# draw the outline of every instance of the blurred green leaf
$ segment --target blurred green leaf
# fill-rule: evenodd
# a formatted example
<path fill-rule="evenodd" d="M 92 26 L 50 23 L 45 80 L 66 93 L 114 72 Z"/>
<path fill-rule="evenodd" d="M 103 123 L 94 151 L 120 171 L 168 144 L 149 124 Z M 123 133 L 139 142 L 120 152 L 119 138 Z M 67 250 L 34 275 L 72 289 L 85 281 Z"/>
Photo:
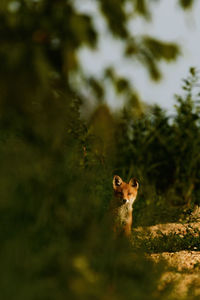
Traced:
<path fill-rule="evenodd" d="M 170 43 L 161 42 L 161 41 L 148 37 L 144 37 L 143 41 L 146 47 L 157 60 L 164 59 L 167 61 L 175 60 L 176 59 L 180 52 L 179 48 L 176 44 Z"/>
<path fill-rule="evenodd" d="M 179 0 L 179 2 L 182 8 L 185 9 L 190 9 L 194 3 L 196 1 L 192 0 Z"/>
<path fill-rule="evenodd" d="M 126 15 L 123 7 L 126 1 L 127 0 L 101 0 L 100 3 L 101 10 L 106 19 L 109 28 L 113 35 L 119 37 L 123 39 L 127 38 L 128 34 L 126 27 L 127 16 Z"/>
<path fill-rule="evenodd" d="M 145 0 L 134 0 L 135 4 L 135 8 L 136 12 L 145 17 L 148 18 L 150 17 L 150 13 L 148 9 L 147 1 Z"/>
<path fill-rule="evenodd" d="M 103 87 L 100 82 L 92 77 L 89 80 L 89 84 L 90 86 L 94 91 L 98 99 L 101 100 L 104 98 L 104 91 Z"/>
<path fill-rule="evenodd" d="M 130 89 L 129 83 L 128 80 L 127 80 L 123 78 L 118 78 L 118 79 L 116 83 L 116 87 L 118 92 L 121 93 L 128 90 L 129 89 Z"/>

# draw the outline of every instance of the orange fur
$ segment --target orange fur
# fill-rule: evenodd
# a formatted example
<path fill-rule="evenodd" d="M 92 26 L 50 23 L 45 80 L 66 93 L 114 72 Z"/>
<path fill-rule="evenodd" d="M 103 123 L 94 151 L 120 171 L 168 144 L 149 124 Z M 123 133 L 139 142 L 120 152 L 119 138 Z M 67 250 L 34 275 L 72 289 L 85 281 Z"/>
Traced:
<path fill-rule="evenodd" d="M 111 202 L 110 210 L 112 214 L 113 222 L 113 226 L 114 232 L 119 233 L 123 233 L 127 236 L 131 235 L 132 217 L 132 206 L 137 196 L 139 185 L 138 181 L 134 178 L 132 178 L 129 182 L 129 183 L 124 182 L 119 176 L 115 175 L 113 179 L 113 184 L 114 196 Z"/>

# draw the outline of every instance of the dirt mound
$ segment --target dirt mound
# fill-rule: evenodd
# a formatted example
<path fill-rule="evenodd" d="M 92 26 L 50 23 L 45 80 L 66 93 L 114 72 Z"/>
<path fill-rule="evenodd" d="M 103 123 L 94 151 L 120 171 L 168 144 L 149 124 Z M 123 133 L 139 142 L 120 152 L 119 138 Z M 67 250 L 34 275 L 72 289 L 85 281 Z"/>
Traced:
<path fill-rule="evenodd" d="M 154 261 L 156 263 L 163 263 L 164 267 L 164 271 L 162 274 L 159 285 L 159 290 L 163 292 L 167 290 L 169 291 L 169 299 L 200 299 L 200 222 L 192 222 L 183 224 L 179 223 L 160 224 L 148 227 L 138 227 L 133 230 L 134 234 L 133 235 L 140 244 L 144 246 L 147 253 L 147 257 Z M 176 249 L 180 247 L 180 251 L 172 251 Z M 191 251 L 190 248 L 191 248 L 199 251 Z"/>
<path fill-rule="evenodd" d="M 137 236 L 142 236 L 142 238 L 150 238 L 161 237 L 164 235 L 174 234 L 178 234 L 181 237 L 185 237 L 183 236 L 189 233 L 195 236 L 198 236 L 200 229 L 200 223 L 195 222 L 193 223 L 188 223 L 184 224 L 178 223 L 174 223 L 160 224 L 148 227 L 138 227 L 133 230 L 135 234 L 139 235 Z"/>
<path fill-rule="evenodd" d="M 167 263 L 168 267 L 179 272 L 190 271 L 199 271 L 200 267 L 200 251 L 181 251 L 173 253 L 167 252 L 152 254 L 149 256 L 156 262 L 158 262 L 162 260 Z"/>

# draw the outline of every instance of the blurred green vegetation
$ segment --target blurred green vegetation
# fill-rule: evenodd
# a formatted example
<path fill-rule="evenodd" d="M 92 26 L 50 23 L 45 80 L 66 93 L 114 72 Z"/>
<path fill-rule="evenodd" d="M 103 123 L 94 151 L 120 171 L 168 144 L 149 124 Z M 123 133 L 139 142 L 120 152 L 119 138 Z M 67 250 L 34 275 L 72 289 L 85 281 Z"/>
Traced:
<path fill-rule="evenodd" d="M 151 224 L 162 220 L 167 221 L 177 217 L 177 206 L 181 211 L 185 205 L 189 207 L 198 202 L 199 184 L 199 108 L 193 93 L 194 86 L 198 80 L 195 69 L 191 69 L 189 77 L 184 84 L 185 96 L 177 98 L 176 116 L 172 120 L 158 107 L 149 108 L 139 101 L 139 96 L 126 78 L 120 78 L 114 68 L 107 66 L 103 79 L 89 78 L 80 70 L 77 51 L 84 45 L 96 49 L 99 34 L 95 28 L 91 16 L 76 11 L 72 1 L 16 0 L 14 1 L 1 1 L 0 6 L 0 163 L 0 172 L 1 268 L 0 289 L 2 299 L 43 299 L 167 299 L 167 291 L 164 295 L 156 288 L 162 271 L 145 259 L 138 249 L 133 249 L 126 240 L 114 240 L 103 222 L 109 201 L 112 196 L 111 184 L 113 174 L 117 173 L 127 180 L 132 175 L 137 176 L 141 183 L 141 192 L 135 205 L 134 218 L 134 225 Z M 97 1 L 99 9 L 107 22 L 108 30 L 124 42 L 125 53 L 129 57 L 136 56 L 147 68 L 154 80 L 160 79 L 159 60 L 173 61 L 180 51 L 177 45 L 156 40 L 152 37 L 133 38 L 126 27 L 130 16 L 123 8 L 127 1 L 113 0 Z M 124 110 L 118 114 L 112 114 L 103 101 L 106 94 L 104 84 L 106 80 L 112 83 L 117 93 L 123 94 L 127 101 Z M 99 105 L 90 117 L 84 122 L 80 116 L 80 110 L 87 104 L 85 92 L 89 86 L 91 90 L 91 99 L 95 99 Z M 131 1 L 134 13 L 150 18 L 150 11 L 147 1 Z M 179 1 L 184 8 L 188 8 L 191 1 Z"/>

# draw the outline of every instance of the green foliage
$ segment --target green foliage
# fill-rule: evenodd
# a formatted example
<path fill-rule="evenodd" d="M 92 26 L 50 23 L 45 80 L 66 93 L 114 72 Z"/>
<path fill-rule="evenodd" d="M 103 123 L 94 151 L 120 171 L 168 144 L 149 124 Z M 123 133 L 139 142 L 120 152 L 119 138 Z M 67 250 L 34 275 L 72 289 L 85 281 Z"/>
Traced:
<path fill-rule="evenodd" d="M 145 37 L 135 38 L 131 38 L 128 42 L 125 51 L 125 55 L 128 57 L 134 56 L 142 63 L 146 66 L 152 79 L 156 81 L 160 79 L 161 78 L 161 74 L 159 68 L 158 62 L 161 60 L 170 61 L 172 61 L 176 59 L 180 53 L 180 49 L 179 48 L 176 44 L 163 42 L 156 39 L 148 36 L 143 36 Z"/>
<path fill-rule="evenodd" d="M 187 9 L 191 8 L 193 4 L 195 1 L 196 0 L 179 0 L 180 5 L 184 8 L 182 9 Z"/>
<path fill-rule="evenodd" d="M 147 4 L 147 1 L 145 0 L 135 0 L 137 1 L 133 1 L 135 5 L 135 9 L 137 13 L 138 11 L 138 15 L 139 14 L 146 17 L 146 18 L 149 17 L 150 12 L 149 12 Z"/>
<path fill-rule="evenodd" d="M 157 106 L 153 107 L 150 113 L 131 116 L 131 107 L 128 107 L 124 114 L 123 123 L 119 124 L 121 130 L 117 130 L 118 149 L 117 172 L 129 177 L 133 173 L 140 179 L 143 187 L 140 193 L 141 201 L 145 201 L 144 207 L 144 211 L 139 209 L 139 214 L 136 213 L 138 219 L 140 213 L 146 225 L 150 222 L 153 223 L 159 221 L 169 221 L 169 216 L 174 222 L 174 217 L 179 218 L 178 207 L 182 205 L 190 206 L 194 202 L 198 203 L 199 175 L 199 141 L 198 137 L 200 132 L 199 121 L 199 97 L 196 93 L 198 77 L 197 72 L 192 68 L 188 77 L 184 82 L 183 88 L 186 92 L 185 96 L 177 96 L 176 115 L 171 119 Z M 149 217 L 147 219 L 147 213 L 150 209 Z"/>
<path fill-rule="evenodd" d="M 74 7 L 72 1 L 31 1 L 20 0 L 16 1 L 0 1 L 0 57 L 1 61 L 0 78 L 0 172 L 1 268 L 0 287 L 2 299 L 112 299 L 161 299 L 157 286 L 161 271 L 130 246 L 126 239 L 114 239 L 103 218 L 112 195 L 111 184 L 114 171 L 130 176 L 137 175 L 141 182 L 142 190 L 138 205 L 138 211 L 145 211 L 154 200 L 151 196 L 158 190 L 160 202 L 164 203 L 162 196 L 168 187 L 175 186 L 177 179 L 184 184 L 190 174 L 185 170 L 185 176 L 179 174 L 183 168 L 176 163 L 176 150 L 172 146 L 178 135 L 182 138 L 178 126 L 187 127 L 189 131 L 200 130 L 193 118 L 193 101 L 185 111 L 186 100 L 181 100 L 173 126 L 168 121 L 168 117 L 158 108 L 154 108 L 150 115 L 146 115 L 140 107 L 137 95 L 127 80 L 117 75 L 113 77 L 118 93 L 124 93 L 128 100 L 123 119 L 113 115 L 104 104 L 98 107 L 88 122 L 84 122 L 80 116 L 81 106 L 85 99 L 82 93 L 82 86 L 76 84 L 77 74 L 81 77 L 77 53 L 82 46 L 97 47 L 98 33 L 93 25 L 92 17 L 77 11 Z M 127 16 L 123 9 L 126 1 L 101 1 L 100 5 L 112 33 L 126 41 L 130 38 L 126 28 Z M 97 79 L 83 76 L 95 92 L 98 98 L 104 98 L 104 91 Z M 146 15 L 145 0 L 142 5 L 137 0 L 137 11 Z M 164 53 L 162 57 L 169 60 L 168 51 L 159 44 Z M 191 129 L 184 122 L 184 118 L 192 119 Z M 191 154 L 196 153 L 197 142 L 189 149 Z M 196 166 L 192 178 L 197 179 Z M 166 153 L 173 164 L 166 162 Z M 146 46 L 152 54 L 152 44 Z M 138 218 L 137 222 L 141 224 L 145 220 Z M 167 299 L 167 295 L 162 295 L 162 299 Z M 151 193 L 147 194 L 149 186 Z M 195 181 L 195 188 L 199 184 Z M 157 52 L 154 60 L 158 58 Z M 185 150 L 180 154 L 185 155 Z"/>
<path fill-rule="evenodd" d="M 109 28 L 114 35 L 123 39 L 128 37 L 128 32 L 126 28 L 126 24 L 127 18 L 126 14 L 123 8 L 126 1 L 127 0 L 118 1 L 120 0 L 100 0 L 100 5 L 102 12 L 105 16 Z"/>

